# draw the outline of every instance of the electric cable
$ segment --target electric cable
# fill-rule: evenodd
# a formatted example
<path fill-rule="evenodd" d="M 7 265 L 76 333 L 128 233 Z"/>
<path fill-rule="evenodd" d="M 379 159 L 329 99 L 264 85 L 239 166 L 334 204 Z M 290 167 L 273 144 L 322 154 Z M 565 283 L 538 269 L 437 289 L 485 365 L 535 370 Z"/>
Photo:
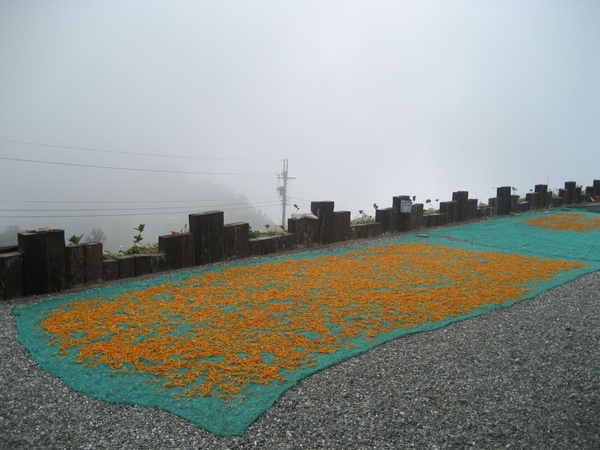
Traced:
<path fill-rule="evenodd" d="M 57 148 L 97 152 L 129 155 L 132 156 L 145 156 L 165 158 L 184 159 L 212 160 L 229 161 L 260 162 L 268 162 L 281 161 L 277 159 L 263 159 L 241 158 L 224 158 L 202 157 L 179 155 L 171 155 L 146 153 L 130 152 L 99 149 L 71 146 L 58 145 L 21 141 L 16 140 L 0 139 L 0 142 L 14 143 L 28 145 Z"/>
<path fill-rule="evenodd" d="M 131 171 L 155 173 L 189 174 L 198 175 L 214 175 L 237 176 L 272 176 L 278 174 L 270 173 L 235 173 L 213 172 L 176 171 L 174 170 L 147 169 L 137 168 L 128 168 L 109 166 L 91 165 L 85 164 L 67 163 L 35 160 L 31 160 L 18 158 L 0 157 L 0 160 L 6 160 L 22 162 L 55 165 L 78 167 L 101 169 Z"/>

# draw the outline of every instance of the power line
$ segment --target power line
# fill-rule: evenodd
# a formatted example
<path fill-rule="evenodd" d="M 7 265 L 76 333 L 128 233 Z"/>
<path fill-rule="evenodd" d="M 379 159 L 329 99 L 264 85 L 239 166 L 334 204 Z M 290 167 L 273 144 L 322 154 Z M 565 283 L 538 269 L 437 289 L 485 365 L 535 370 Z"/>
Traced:
<path fill-rule="evenodd" d="M 0 216 L 0 219 L 18 219 L 41 218 L 82 218 L 113 217 L 142 216 L 189 214 L 189 209 L 184 211 L 153 212 L 128 213 L 110 214 L 102 213 L 104 214 L 84 214 L 66 215 L 62 214 L 58 215 L 28 215 Z M 256 209 L 257 206 L 249 205 L 248 206 L 231 208 L 220 208 L 224 211 L 229 211 L 251 209 Z M 258 207 L 280 206 L 278 202 L 268 204 L 258 205 Z"/>
<path fill-rule="evenodd" d="M 139 211 L 166 210 L 181 209 L 181 206 L 174 206 L 172 207 L 160 207 L 120 208 L 105 208 L 61 209 L 0 209 L 0 212 L 85 212 L 108 211 Z M 187 208 L 197 208 L 210 207 L 212 208 L 220 205 L 191 205 Z M 244 206 L 249 205 L 246 203 L 239 203 L 235 204 L 230 204 L 225 206 Z M 259 203 L 251 206 L 263 206 L 263 203 Z M 274 202 L 267 202 L 266 206 L 270 206 Z"/>
<path fill-rule="evenodd" d="M 194 156 L 174 155 L 156 154 L 146 153 L 130 152 L 99 149 L 90 148 L 59 145 L 21 141 L 14 140 L 0 139 L 1 142 L 15 143 L 19 144 L 68 149 L 115 154 L 121 154 L 133 156 L 145 156 L 165 158 L 184 159 L 212 160 L 221 161 L 234 161 L 257 162 L 269 162 L 280 161 L 275 159 L 262 159 L 240 158 L 223 158 L 201 157 Z"/>
<path fill-rule="evenodd" d="M 65 163 L 48 161 L 32 160 L 16 158 L 0 157 L 0 160 L 6 160 L 22 162 L 56 165 L 79 167 L 114 170 L 133 171 L 141 172 L 160 173 L 185 174 L 202 175 L 223 175 L 246 176 L 272 176 L 277 174 L 269 173 L 270 174 L 262 173 L 234 173 L 212 172 L 198 172 L 186 171 L 164 170 L 152 169 L 128 168 L 108 166 L 92 165 L 69 163 Z"/>
<path fill-rule="evenodd" d="M 0 203 L 44 203 L 81 204 L 124 204 L 165 203 L 190 203 L 198 201 L 196 200 L 149 200 L 127 201 L 66 201 L 44 200 L 0 200 Z M 218 202 L 241 201 L 264 200 L 273 200 L 272 196 L 267 197 L 256 197 L 246 198 L 224 199 L 202 200 L 206 202 Z"/>

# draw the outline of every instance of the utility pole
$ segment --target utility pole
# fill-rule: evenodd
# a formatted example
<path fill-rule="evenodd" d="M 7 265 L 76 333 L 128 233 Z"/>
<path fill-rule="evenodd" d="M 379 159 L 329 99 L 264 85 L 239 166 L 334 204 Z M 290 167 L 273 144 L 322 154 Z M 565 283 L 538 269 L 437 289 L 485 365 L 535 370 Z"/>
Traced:
<path fill-rule="evenodd" d="M 283 180 L 283 185 L 278 188 L 279 194 L 282 200 L 282 219 L 281 226 L 284 230 L 286 227 L 286 215 L 287 193 L 287 186 L 288 180 L 296 179 L 293 177 L 288 177 L 288 160 L 284 158 L 283 163 L 283 173 L 277 175 L 279 180 Z"/>

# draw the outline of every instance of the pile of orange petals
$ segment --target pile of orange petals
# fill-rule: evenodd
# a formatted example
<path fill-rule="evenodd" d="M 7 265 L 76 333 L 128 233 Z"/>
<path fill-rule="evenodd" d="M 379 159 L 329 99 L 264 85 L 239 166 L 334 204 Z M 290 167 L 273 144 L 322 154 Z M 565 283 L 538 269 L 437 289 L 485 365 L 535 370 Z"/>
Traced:
<path fill-rule="evenodd" d="M 567 211 L 555 214 L 537 217 L 532 219 L 524 220 L 523 222 L 531 226 L 558 231 L 564 231 L 582 233 L 588 233 L 600 231 L 600 217 L 590 217 L 589 215 L 568 213 Z"/>
<path fill-rule="evenodd" d="M 74 301 L 50 313 L 40 326 L 51 336 L 51 345 L 58 345 L 62 354 L 78 351 L 76 362 L 90 366 L 106 365 L 117 373 L 135 372 L 148 375 L 148 382 L 160 391 L 173 389 L 176 396 L 209 396 L 243 401 L 243 394 L 250 384 L 263 385 L 285 381 L 287 374 L 303 368 L 316 367 L 319 358 L 354 346 L 359 341 L 376 344 L 381 336 L 399 329 L 406 330 L 467 314 L 485 305 L 520 300 L 533 291 L 535 284 L 551 280 L 561 273 L 584 268 L 585 264 L 490 252 L 475 251 L 420 243 L 395 243 L 339 254 L 324 255 L 311 259 L 282 259 L 254 265 L 237 266 L 197 272 L 177 283 L 170 281 L 113 297 Z"/>

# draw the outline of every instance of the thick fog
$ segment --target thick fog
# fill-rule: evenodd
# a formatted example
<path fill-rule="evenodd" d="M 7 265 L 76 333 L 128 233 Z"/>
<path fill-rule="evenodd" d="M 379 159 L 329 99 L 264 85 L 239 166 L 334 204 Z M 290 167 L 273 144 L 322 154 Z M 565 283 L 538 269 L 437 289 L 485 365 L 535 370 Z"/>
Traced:
<path fill-rule="evenodd" d="M 63 228 L 68 236 L 102 228 L 110 251 L 131 245 L 134 226 L 145 223 L 144 243 L 157 242 L 157 236 L 183 229 L 189 213 L 224 209 L 226 222 L 249 221 L 254 229 L 281 223 L 282 160 L 289 160 L 287 217 L 297 209 L 308 210 L 312 200 L 334 200 L 338 210 L 373 212 L 373 204 L 390 207 L 392 195 L 415 195 L 418 201 L 450 199 L 453 191 L 466 190 L 483 202 L 494 196 L 496 187 L 510 185 L 522 196 L 539 183 L 556 190 L 567 180 L 587 185 L 600 175 L 600 1 L 564 0 L 247 1 L 0 1 L 0 233 L 13 225 L 23 229 L 49 226 Z"/>

